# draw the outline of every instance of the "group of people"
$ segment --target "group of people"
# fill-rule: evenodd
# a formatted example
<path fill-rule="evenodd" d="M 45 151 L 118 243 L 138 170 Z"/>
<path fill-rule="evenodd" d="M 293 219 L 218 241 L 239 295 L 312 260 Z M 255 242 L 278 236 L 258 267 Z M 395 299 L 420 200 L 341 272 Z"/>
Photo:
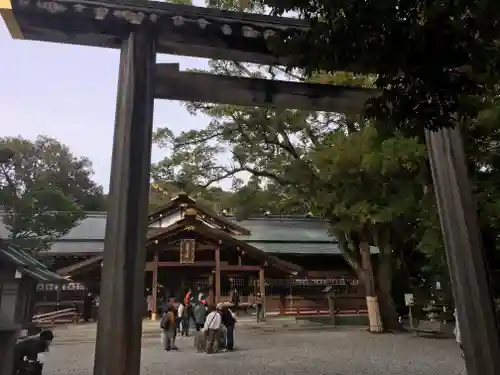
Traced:
<path fill-rule="evenodd" d="M 226 351 L 231 351 L 234 347 L 234 329 L 236 322 L 236 316 L 229 308 L 220 304 L 216 306 L 208 305 L 203 295 L 199 294 L 197 299 L 192 294 L 190 290 L 180 303 L 176 303 L 172 298 L 164 308 L 160 323 L 161 333 L 161 339 L 163 347 L 166 351 L 177 350 L 176 342 L 176 338 L 179 334 L 186 337 L 190 335 L 190 326 L 193 321 L 196 331 L 195 342 L 202 340 L 202 345 L 207 353 L 212 353 L 217 350 Z"/>

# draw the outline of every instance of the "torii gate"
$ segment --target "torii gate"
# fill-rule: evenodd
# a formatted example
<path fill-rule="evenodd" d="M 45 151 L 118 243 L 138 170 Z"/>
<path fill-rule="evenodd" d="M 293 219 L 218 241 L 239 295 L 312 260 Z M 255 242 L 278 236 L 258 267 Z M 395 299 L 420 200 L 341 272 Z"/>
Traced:
<path fill-rule="evenodd" d="M 304 33 L 309 25 L 301 20 L 162 3 L 153 1 L 135 0 L 0 0 L 0 12 L 13 38 L 113 48 L 121 50 L 108 214 L 107 218 L 101 300 L 94 375 L 138 375 L 140 367 L 144 271 L 153 109 L 154 98 L 189 100 L 245 105 L 345 112 L 361 111 L 367 99 L 378 93 L 366 89 L 217 76 L 208 74 L 179 72 L 174 64 L 156 64 L 156 53 L 162 53 L 265 64 L 293 65 L 293 57 L 273 54 L 270 45 L 273 38 L 279 38 L 282 30 Z M 500 351 L 491 303 L 487 290 L 487 280 L 478 233 L 475 213 L 464 162 L 463 148 L 458 130 L 443 130 L 427 134 L 429 152 L 447 252 L 464 341 L 469 375 L 500 375 Z"/>

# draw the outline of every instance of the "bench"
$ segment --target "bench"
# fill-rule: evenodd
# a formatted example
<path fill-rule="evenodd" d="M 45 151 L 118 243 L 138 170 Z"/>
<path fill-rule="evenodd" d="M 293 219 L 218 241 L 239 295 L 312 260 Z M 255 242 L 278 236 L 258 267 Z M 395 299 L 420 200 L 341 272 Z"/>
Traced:
<path fill-rule="evenodd" d="M 34 315 L 32 318 L 32 322 L 40 326 L 47 327 L 52 327 L 58 324 L 78 323 L 79 319 L 79 314 L 75 308 L 68 308 L 66 309 L 58 310 L 41 314 Z"/>
<path fill-rule="evenodd" d="M 444 335 L 448 333 L 447 327 L 444 327 L 446 324 L 441 321 L 432 320 L 420 320 L 417 324 L 413 329 L 414 333 L 418 336 L 423 335 L 421 334 L 431 335 L 435 337 Z"/>

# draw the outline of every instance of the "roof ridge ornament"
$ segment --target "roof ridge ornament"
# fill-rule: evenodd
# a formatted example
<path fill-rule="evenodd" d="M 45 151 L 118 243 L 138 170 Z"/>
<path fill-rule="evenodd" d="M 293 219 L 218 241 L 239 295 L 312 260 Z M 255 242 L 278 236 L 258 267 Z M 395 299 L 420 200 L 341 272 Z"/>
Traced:
<path fill-rule="evenodd" d="M 143 12 L 137 12 L 137 13 L 127 10 L 113 10 L 113 15 L 118 18 L 121 18 L 129 22 L 129 23 L 138 25 L 141 24 L 146 16 Z"/>
<path fill-rule="evenodd" d="M 64 5 L 56 2 L 50 2 L 40 1 L 40 0 L 36 2 L 36 4 L 38 8 L 47 10 L 49 13 L 54 14 L 65 12 L 68 8 Z"/>
<path fill-rule="evenodd" d="M 227 24 L 223 24 L 225 25 L 221 26 L 221 30 L 224 35 L 228 36 L 232 34 L 232 30 L 230 26 Z"/>
<path fill-rule="evenodd" d="M 203 18 L 199 18 L 197 21 L 198 24 L 201 29 L 206 29 L 207 26 L 211 24 L 212 23 Z"/>
<path fill-rule="evenodd" d="M 250 38 L 256 38 L 260 36 L 261 34 L 259 31 L 249 26 L 242 26 L 242 33 L 245 37 Z"/>
<path fill-rule="evenodd" d="M 188 217 L 192 217 L 197 215 L 198 213 L 198 211 L 194 208 L 187 208 L 184 213 L 185 216 Z"/>
<path fill-rule="evenodd" d="M 173 16 L 172 18 L 174 26 L 182 26 L 185 22 L 185 21 L 184 17 L 180 16 Z"/>

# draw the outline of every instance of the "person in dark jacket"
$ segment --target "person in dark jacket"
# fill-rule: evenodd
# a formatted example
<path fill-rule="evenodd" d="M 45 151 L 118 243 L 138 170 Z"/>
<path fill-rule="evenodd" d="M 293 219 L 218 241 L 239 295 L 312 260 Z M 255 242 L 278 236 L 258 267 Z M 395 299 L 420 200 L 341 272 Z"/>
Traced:
<path fill-rule="evenodd" d="M 232 351 L 234 348 L 234 330 L 236 322 L 236 318 L 234 313 L 226 306 L 219 306 L 221 317 L 221 321 L 224 326 L 226 330 L 225 345 L 225 349 L 223 350 Z"/>
<path fill-rule="evenodd" d="M 235 310 L 237 310 L 240 302 L 240 295 L 237 289 L 235 288 L 234 287 L 231 293 L 231 302 L 233 305 Z"/>
<path fill-rule="evenodd" d="M 92 311 L 94 300 L 93 293 L 89 292 L 85 295 L 83 303 L 83 318 L 85 322 L 89 322 L 90 319 L 92 315 Z"/>
<path fill-rule="evenodd" d="M 196 331 L 200 331 L 203 326 L 204 325 L 207 314 L 207 309 L 206 307 L 203 303 L 199 302 L 194 305 L 193 312 L 196 330 Z"/>
<path fill-rule="evenodd" d="M 177 327 L 176 324 L 176 312 L 174 306 L 170 305 L 164 313 L 162 318 L 160 322 L 161 334 L 161 339 L 164 350 L 168 351 L 177 349 L 175 345 L 175 335 Z"/>
<path fill-rule="evenodd" d="M 41 375 L 43 364 L 39 362 L 39 354 L 43 353 L 47 351 L 54 337 L 52 331 L 48 330 L 44 330 L 37 336 L 33 336 L 18 340 L 14 349 L 14 358 L 13 375 Z"/>

